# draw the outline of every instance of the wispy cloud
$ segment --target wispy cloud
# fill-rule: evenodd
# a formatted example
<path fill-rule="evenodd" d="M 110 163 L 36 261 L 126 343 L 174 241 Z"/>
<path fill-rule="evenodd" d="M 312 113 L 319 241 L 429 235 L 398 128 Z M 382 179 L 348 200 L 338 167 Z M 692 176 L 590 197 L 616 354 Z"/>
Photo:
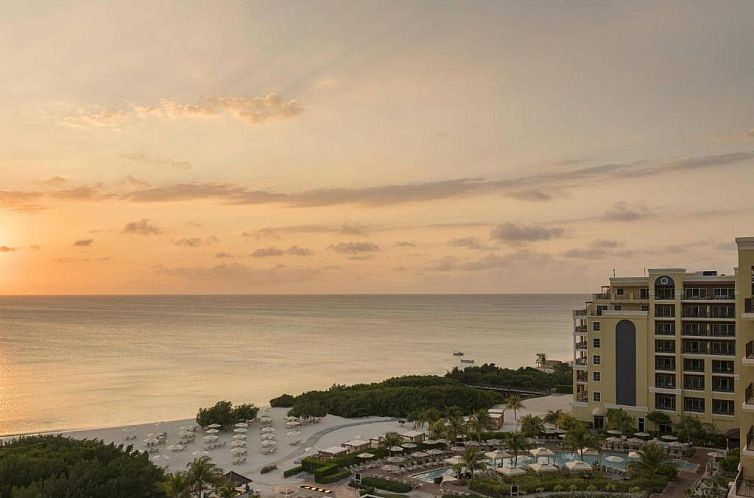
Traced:
<path fill-rule="evenodd" d="M 511 244 L 516 245 L 525 242 L 542 241 L 559 238 L 563 235 L 565 229 L 558 227 L 549 228 L 536 225 L 528 225 L 508 223 L 503 223 L 492 229 L 490 235 L 491 239 L 502 241 Z"/>
<path fill-rule="evenodd" d="M 90 239 L 82 239 L 74 241 L 73 246 L 80 247 L 89 247 L 93 245 L 94 239 L 88 238 Z"/>
<path fill-rule="evenodd" d="M 754 139 L 754 128 L 747 129 L 732 133 L 729 134 L 723 133 L 713 135 L 713 140 L 720 142 L 732 143 L 749 141 Z"/>
<path fill-rule="evenodd" d="M 323 225 L 299 225 L 272 227 L 266 227 L 253 231 L 247 231 L 242 233 L 243 238 L 258 240 L 267 239 L 279 239 L 281 236 L 289 234 L 314 233 L 335 233 L 354 236 L 367 236 L 372 228 L 358 223 L 349 222 L 344 223 L 339 226 Z"/>
<path fill-rule="evenodd" d="M 565 251 L 561 254 L 565 257 L 580 259 L 600 259 L 608 257 L 622 256 L 624 257 L 632 255 L 634 251 L 622 249 L 619 241 L 612 239 L 597 239 L 592 241 L 584 247 L 573 248 Z"/>
<path fill-rule="evenodd" d="M 329 246 L 330 249 L 337 253 L 355 256 L 362 255 L 366 253 L 374 253 L 380 250 L 379 246 L 371 242 L 343 242 Z"/>
<path fill-rule="evenodd" d="M 654 214 L 648 207 L 640 203 L 629 204 L 629 203 L 622 201 L 614 202 L 613 208 L 607 210 L 602 214 L 601 219 L 608 221 L 634 221 L 652 217 Z"/>
<path fill-rule="evenodd" d="M 213 245 L 219 243 L 220 241 L 216 236 L 210 236 L 205 238 L 197 237 L 184 238 L 173 241 L 174 244 L 180 247 L 184 247 L 193 248 Z"/>
<path fill-rule="evenodd" d="M 177 160 L 176 159 L 159 156 L 147 153 L 143 151 L 132 153 L 125 153 L 120 156 L 134 163 L 136 163 L 153 166 L 165 166 L 178 169 L 187 170 L 193 166 L 189 161 Z"/>
<path fill-rule="evenodd" d="M 489 254 L 479 258 L 471 259 L 462 259 L 451 256 L 447 256 L 443 257 L 427 269 L 431 271 L 444 272 L 459 271 L 470 272 L 483 271 L 498 268 L 502 268 L 511 267 L 526 262 L 530 263 L 534 261 L 542 263 L 551 259 L 548 255 L 527 250 L 522 249 L 508 254 Z"/>
<path fill-rule="evenodd" d="M 6 246 L 8 245 L 3 245 L 1 246 L 0 247 L 0 253 L 4 253 L 15 252 L 18 250 L 16 247 Z"/>
<path fill-rule="evenodd" d="M 530 189 L 526 190 L 518 190 L 507 193 L 506 196 L 517 200 L 540 202 L 548 201 L 553 199 L 553 195 L 540 189 Z"/>
<path fill-rule="evenodd" d="M 463 238 L 456 238 L 449 241 L 447 245 L 451 247 L 458 247 L 472 249 L 482 249 L 483 247 L 479 239 L 475 237 L 465 237 Z"/>
<path fill-rule="evenodd" d="M 274 120 L 288 118 L 301 114 L 301 106 L 294 100 L 284 100 L 276 94 L 270 93 L 264 97 L 238 96 L 211 96 L 203 97 L 192 103 L 183 103 L 174 98 L 163 98 L 155 105 L 144 105 L 131 102 L 117 108 L 80 108 L 74 113 L 63 118 L 62 123 L 71 127 L 86 128 L 118 127 L 132 121 L 150 118 L 168 120 L 215 117 L 223 115 L 231 115 L 246 124 L 259 124 Z"/>
<path fill-rule="evenodd" d="M 160 234 L 162 230 L 151 222 L 151 220 L 147 219 L 143 219 L 133 222 L 127 223 L 121 232 L 126 233 L 141 235 L 153 235 Z"/>
<path fill-rule="evenodd" d="M 313 254 L 313 252 L 306 248 L 298 246 L 292 246 L 286 249 L 274 247 L 260 248 L 251 253 L 251 257 L 277 257 L 286 255 L 301 256 L 309 256 Z"/>

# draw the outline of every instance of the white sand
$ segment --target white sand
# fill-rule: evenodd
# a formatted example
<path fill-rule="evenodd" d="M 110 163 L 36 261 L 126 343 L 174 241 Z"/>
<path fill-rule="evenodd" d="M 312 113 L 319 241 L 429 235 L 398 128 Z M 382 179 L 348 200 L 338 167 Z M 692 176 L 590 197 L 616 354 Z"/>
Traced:
<path fill-rule="evenodd" d="M 260 443 L 262 425 L 258 421 L 249 425 L 247 436 L 247 462 L 234 466 L 230 449 L 233 433 L 220 433 L 220 442 L 225 441 L 228 446 L 210 450 L 211 459 L 225 472 L 233 470 L 254 480 L 252 486 L 266 495 L 273 493 L 276 487 L 283 484 L 295 486 L 309 481 L 303 473 L 301 477 L 284 479 L 281 472 L 294 466 L 300 458 L 326 448 L 354 439 L 375 437 L 389 431 L 404 432 L 412 429 L 413 425 L 409 423 L 401 425 L 394 419 L 375 417 L 350 419 L 329 415 L 316 424 L 304 425 L 299 428 L 300 434 L 293 436 L 286 435 L 293 429 L 286 428 L 286 408 L 268 408 L 260 411 L 260 415 L 267 414 L 274 420 L 271 426 L 276 429 L 277 452 L 271 455 L 263 455 Z M 159 452 L 151 456 L 153 460 L 158 455 L 157 463 L 170 471 L 185 469 L 188 463 L 194 458 L 193 452 L 201 451 L 204 445 L 202 438 L 206 435 L 200 428 L 197 432 L 195 441 L 179 452 L 171 452 L 167 447 L 178 442 L 179 427 L 196 425 L 192 419 L 121 427 L 72 432 L 65 435 L 79 439 L 97 439 L 118 444 L 131 444 L 137 449 L 142 450 L 146 448 L 144 441 L 150 433 L 167 432 L 167 443 L 158 446 Z M 524 401 L 525 408 L 518 411 L 518 417 L 528 414 L 543 416 L 548 410 L 570 410 L 571 395 L 554 395 Z M 512 413 L 509 409 L 505 414 L 505 430 L 512 430 L 516 427 Z M 277 465 L 277 470 L 264 474 L 259 473 L 262 467 L 272 464 Z M 136 440 L 127 442 L 123 440 L 128 435 L 136 435 Z M 300 441 L 299 445 L 291 446 L 292 441 Z"/>

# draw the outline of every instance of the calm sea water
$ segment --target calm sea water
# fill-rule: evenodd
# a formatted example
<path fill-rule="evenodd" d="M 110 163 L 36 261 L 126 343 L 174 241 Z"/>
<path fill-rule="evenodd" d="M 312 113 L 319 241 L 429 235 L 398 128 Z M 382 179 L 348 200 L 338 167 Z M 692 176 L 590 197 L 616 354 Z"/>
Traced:
<path fill-rule="evenodd" d="M 413 373 L 443 373 L 459 363 L 450 353 L 462 349 L 468 358 L 510 367 L 534 364 L 536 352 L 545 351 L 551 358 L 571 358 L 571 310 L 583 304 L 584 295 L 346 295 L 327 296 L 0 297 L 0 434 L 108 426 L 192 417 L 198 407 L 222 399 L 263 404 L 276 395 L 346 383 L 377 381 L 392 376 Z"/>

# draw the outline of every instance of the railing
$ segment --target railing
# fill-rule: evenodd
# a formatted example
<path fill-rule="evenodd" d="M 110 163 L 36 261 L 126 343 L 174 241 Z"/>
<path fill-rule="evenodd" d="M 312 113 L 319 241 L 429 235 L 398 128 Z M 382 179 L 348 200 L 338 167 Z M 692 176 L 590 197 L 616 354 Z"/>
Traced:
<path fill-rule="evenodd" d="M 588 343 L 584 341 L 585 342 L 582 342 L 576 343 L 576 349 L 581 350 L 586 350 L 588 347 Z"/>
<path fill-rule="evenodd" d="M 593 300 L 609 300 L 611 297 L 609 293 L 596 293 L 591 296 L 593 296 Z"/>
<path fill-rule="evenodd" d="M 575 397 L 577 402 L 588 402 L 588 392 L 584 391 L 580 392 L 578 392 Z"/>
<path fill-rule="evenodd" d="M 737 496 L 747 497 L 754 497 L 754 482 L 747 480 L 743 479 L 742 472 L 739 472 L 734 484 L 735 488 L 735 492 Z"/>
<path fill-rule="evenodd" d="M 746 358 L 749 359 L 754 359 L 754 341 L 750 341 L 746 343 Z"/>
<path fill-rule="evenodd" d="M 587 333 L 587 326 L 585 325 L 576 325 L 574 328 L 574 332 L 577 333 Z"/>
<path fill-rule="evenodd" d="M 585 358 L 577 358 L 574 363 L 579 366 L 586 366 L 587 364 L 587 359 Z"/>
<path fill-rule="evenodd" d="M 750 428 L 747 434 L 746 443 L 746 449 L 750 451 L 754 451 L 754 428 Z"/>

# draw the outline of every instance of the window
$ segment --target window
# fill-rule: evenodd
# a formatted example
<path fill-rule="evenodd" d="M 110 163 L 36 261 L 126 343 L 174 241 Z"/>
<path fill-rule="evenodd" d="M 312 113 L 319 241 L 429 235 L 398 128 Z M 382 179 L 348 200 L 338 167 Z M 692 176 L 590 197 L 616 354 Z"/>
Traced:
<path fill-rule="evenodd" d="M 720 355 L 726 355 L 735 356 L 735 341 L 711 341 L 711 354 Z"/>
<path fill-rule="evenodd" d="M 655 370 L 675 370 L 675 357 L 671 356 L 655 356 Z"/>
<path fill-rule="evenodd" d="M 704 376 L 698 375 L 684 375 L 684 389 L 695 390 L 704 390 L 705 380 Z"/>
<path fill-rule="evenodd" d="M 601 372 L 597 371 L 593 372 L 593 381 L 596 382 L 600 382 L 601 380 Z"/>
<path fill-rule="evenodd" d="M 593 425 L 595 429 L 599 429 L 604 427 L 604 417 L 602 416 L 594 416 L 593 419 Z"/>
<path fill-rule="evenodd" d="M 594 365 L 598 365 L 601 363 L 601 359 L 600 355 L 593 355 L 593 363 Z"/>
<path fill-rule="evenodd" d="M 601 400 L 601 396 L 600 392 L 593 392 L 593 401 L 596 402 L 600 402 Z"/>
<path fill-rule="evenodd" d="M 675 340 L 657 339 L 655 342 L 655 351 L 659 353 L 675 353 Z"/>
<path fill-rule="evenodd" d="M 734 415 L 734 400 L 726 400 L 712 399 L 712 412 L 715 414 L 730 415 Z"/>
<path fill-rule="evenodd" d="M 683 353 L 694 354 L 707 354 L 707 345 L 705 341 L 695 340 L 683 340 Z"/>
<path fill-rule="evenodd" d="M 664 410 L 675 411 L 676 403 L 676 396 L 671 394 L 657 393 L 655 395 L 655 405 L 656 409 Z"/>
<path fill-rule="evenodd" d="M 690 336 L 707 336 L 707 324 L 702 322 L 683 322 L 683 335 Z"/>
<path fill-rule="evenodd" d="M 655 306 L 655 317 L 675 317 L 674 309 L 674 305 L 670 304 L 659 304 Z"/>
<path fill-rule="evenodd" d="M 655 335 L 675 335 L 675 322 L 669 321 L 656 321 L 655 324 Z"/>
<path fill-rule="evenodd" d="M 705 372 L 704 359 L 690 359 L 686 358 L 688 359 L 684 359 L 683 366 L 684 364 L 684 371 L 691 372 Z"/>
<path fill-rule="evenodd" d="M 676 378 L 674 374 L 656 373 L 655 376 L 655 387 L 669 389 L 675 389 L 676 385 Z"/>
<path fill-rule="evenodd" d="M 640 299 L 648 299 L 649 297 L 649 289 L 647 288 L 641 288 L 640 291 Z"/>
<path fill-rule="evenodd" d="M 718 392 L 734 392 L 734 378 L 730 377 L 712 376 L 712 390 Z"/>
<path fill-rule="evenodd" d="M 728 299 L 726 300 L 731 300 L 735 299 L 735 294 L 733 288 L 713 288 L 713 298 L 717 300 Z"/>
<path fill-rule="evenodd" d="M 605 305 L 597 305 L 597 314 L 598 316 L 602 316 L 603 312 L 607 310 L 609 306 Z"/>
<path fill-rule="evenodd" d="M 596 348 L 600 348 L 600 346 L 601 342 L 599 338 L 594 338 L 593 341 L 593 347 Z"/>
<path fill-rule="evenodd" d="M 624 288 L 617 288 L 616 291 L 617 295 L 621 296 L 624 295 Z"/>
<path fill-rule="evenodd" d="M 727 373 L 734 374 L 734 362 L 726 360 L 712 360 L 712 373 Z"/>
<path fill-rule="evenodd" d="M 613 311 L 620 311 L 622 310 L 622 306 L 620 305 L 614 305 L 613 309 L 615 310 Z"/>
<path fill-rule="evenodd" d="M 707 299 L 708 295 L 706 288 L 685 288 L 684 291 L 684 299 Z"/>
<path fill-rule="evenodd" d="M 713 305 L 711 308 L 711 316 L 715 318 L 735 318 L 735 306 L 732 304 L 728 304 L 724 305 Z"/>
<path fill-rule="evenodd" d="M 707 305 L 687 305 L 683 307 L 683 316 L 693 318 L 702 318 L 707 317 Z"/>
<path fill-rule="evenodd" d="M 735 323 L 713 323 L 711 329 L 712 327 L 712 336 L 721 337 L 735 337 Z"/>
<path fill-rule="evenodd" d="M 705 412 L 705 402 L 704 398 L 690 397 L 684 397 L 684 411 L 695 412 Z"/>
<path fill-rule="evenodd" d="M 647 305 L 641 305 L 641 311 L 646 312 L 650 311 L 649 310 L 649 306 Z"/>
<path fill-rule="evenodd" d="M 592 327 L 594 332 L 599 332 L 600 330 L 600 322 L 593 322 L 593 327 Z"/>

